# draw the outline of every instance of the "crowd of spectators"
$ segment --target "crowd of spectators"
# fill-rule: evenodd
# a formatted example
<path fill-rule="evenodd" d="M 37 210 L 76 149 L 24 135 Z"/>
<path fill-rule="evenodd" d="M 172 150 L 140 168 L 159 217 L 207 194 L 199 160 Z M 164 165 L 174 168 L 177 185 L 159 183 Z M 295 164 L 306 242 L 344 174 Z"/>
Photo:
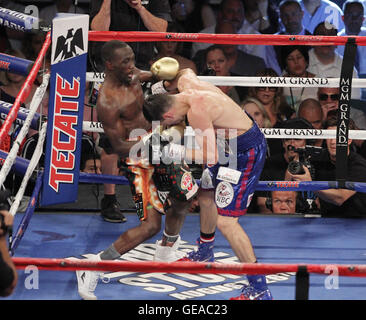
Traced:
<path fill-rule="evenodd" d="M 38 3 L 40 16 L 47 25 L 58 12 L 90 14 L 90 30 L 107 31 L 146 31 L 223 34 L 323 35 L 362 36 L 366 34 L 365 19 L 366 1 L 292 0 L 157 0 L 92 0 L 75 5 L 73 0 L 64 0 L 52 2 Z M 339 78 L 343 60 L 344 46 L 254 45 L 211 44 L 207 43 L 168 41 L 131 43 L 135 53 L 137 68 L 148 69 L 154 61 L 164 56 L 171 56 L 178 60 L 181 68 L 191 68 L 199 75 L 277 77 L 291 77 L 312 78 L 316 77 Z M 305 86 L 299 88 L 223 86 L 218 87 L 240 105 L 257 123 L 262 128 L 312 128 L 319 129 L 334 128 L 340 97 L 339 88 L 317 88 Z M 335 179 L 334 140 L 267 139 L 268 145 L 267 159 L 261 180 L 302 180 Z M 248 212 L 261 213 L 287 213 L 317 211 L 324 215 L 362 216 L 366 202 L 366 195 L 358 192 L 287 192 L 256 192 Z M 44 32 L 22 33 L 2 28 L 0 34 L 0 51 L 35 61 L 44 39 Z M 363 142 L 350 140 L 348 158 L 351 164 L 347 178 L 351 181 L 366 181 L 366 175 L 355 174 L 354 169 L 363 172 L 366 168 L 366 148 Z M 96 173 L 119 174 L 118 159 L 93 146 L 87 154 L 94 153 L 93 161 L 80 166 L 90 173 L 93 165 Z M 304 175 L 289 174 L 287 168 L 291 161 L 299 161 L 299 153 L 292 148 L 303 148 L 309 144 L 323 148 L 322 156 L 306 166 Z M 364 91 L 353 87 L 351 115 L 352 128 L 366 130 L 366 116 L 363 101 Z M 12 103 L 25 78 L 1 71 L 0 99 Z M 354 79 L 366 76 L 366 47 L 358 45 L 353 74 Z M 101 44 L 89 43 L 88 71 L 102 71 L 99 53 Z M 84 119 L 97 121 L 93 106 L 89 103 L 93 84 L 87 84 Z M 22 1 L 0 1 L 0 6 L 22 11 Z M 114 200 L 109 205 L 113 207 L 115 220 L 124 221 Z M 105 194 L 115 195 L 114 185 L 104 185 Z M 42 106 L 42 113 L 47 115 L 47 96 Z M 25 145 L 33 144 L 32 140 Z"/>

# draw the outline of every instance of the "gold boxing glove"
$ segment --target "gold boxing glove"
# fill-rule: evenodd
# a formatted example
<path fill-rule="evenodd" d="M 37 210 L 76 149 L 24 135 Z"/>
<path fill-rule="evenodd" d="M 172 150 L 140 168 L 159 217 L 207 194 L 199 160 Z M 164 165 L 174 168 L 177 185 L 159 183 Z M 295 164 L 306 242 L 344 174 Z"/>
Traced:
<path fill-rule="evenodd" d="M 161 131 L 161 135 L 170 142 L 172 143 L 181 144 L 182 140 L 184 137 L 184 133 L 185 127 L 186 127 L 184 122 L 181 123 L 165 129 Z"/>
<path fill-rule="evenodd" d="M 173 80 L 176 76 L 179 70 L 179 64 L 177 60 L 173 58 L 169 57 L 163 57 L 152 64 L 150 70 L 156 79 L 161 80 Z"/>

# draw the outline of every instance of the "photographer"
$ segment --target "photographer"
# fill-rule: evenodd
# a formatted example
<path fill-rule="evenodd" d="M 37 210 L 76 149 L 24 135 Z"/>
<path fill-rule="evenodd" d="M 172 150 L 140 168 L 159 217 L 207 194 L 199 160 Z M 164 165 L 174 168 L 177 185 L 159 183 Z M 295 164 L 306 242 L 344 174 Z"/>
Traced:
<path fill-rule="evenodd" d="M 324 190 L 315 191 L 315 194 L 319 197 L 321 214 L 328 217 L 366 217 L 366 194 L 346 189 L 328 189 Z M 286 176 L 286 180 L 303 181 L 336 181 L 336 139 L 326 139 L 327 150 L 321 156 L 319 160 L 313 162 L 314 168 L 314 177 L 311 176 L 307 167 L 303 165 L 304 174 L 291 174 L 287 169 Z M 350 150 L 351 139 L 349 139 L 348 144 L 347 173 L 346 181 L 361 182 L 366 182 L 366 160 L 358 154 Z M 335 130 L 337 127 L 337 117 L 335 113 L 333 117 L 328 117 L 323 129 Z M 355 130 L 355 125 L 351 118 L 350 121 L 349 130 Z"/>
<path fill-rule="evenodd" d="M 16 286 L 18 277 L 16 269 L 12 260 L 9 254 L 6 237 L 8 229 L 12 227 L 13 223 L 13 216 L 6 210 L 1 209 L 0 212 L 0 296 L 4 297 L 8 296 L 12 294 Z"/>
<path fill-rule="evenodd" d="M 272 191 L 271 194 L 270 198 L 267 199 L 266 204 L 267 208 L 271 210 L 273 213 L 280 214 L 293 214 L 297 212 L 298 193 L 295 191 Z"/>
<path fill-rule="evenodd" d="M 292 161 L 299 161 L 299 153 L 294 152 L 294 149 L 298 149 L 305 148 L 306 142 L 308 140 L 302 139 L 283 139 L 282 142 L 283 152 L 272 155 L 268 158 L 266 160 L 261 176 L 260 181 L 282 181 L 286 180 L 285 175 L 287 168 Z M 312 125 L 306 120 L 301 118 L 296 118 L 285 121 L 281 124 L 281 128 L 292 129 L 313 129 Z M 256 191 L 255 195 L 257 199 L 256 203 L 258 207 L 258 212 L 263 213 L 271 213 L 271 211 L 266 205 L 266 201 L 270 196 L 267 192 L 263 191 Z"/>

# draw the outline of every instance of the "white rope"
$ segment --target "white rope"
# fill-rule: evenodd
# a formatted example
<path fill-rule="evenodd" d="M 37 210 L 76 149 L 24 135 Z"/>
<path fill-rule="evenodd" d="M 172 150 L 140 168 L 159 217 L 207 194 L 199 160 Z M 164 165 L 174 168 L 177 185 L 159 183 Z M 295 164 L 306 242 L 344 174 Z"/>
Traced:
<path fill-rule="evenodd" d="M 332 139 L 336 138 L 336 130 L 309 129 L 290 129 L 268 128 L 260 128 L 266 138 L 291 139 Z M 104 132 L 102 124 L 98 122 L 83 121 L 83 132 L 95 132 L 102 133 Z M 366 130 L 349 130 L 349 138 L 359 140 L 366 140 Z M 185 131 L 185 135 L 190 136 L 194 135 L 194 130 L 190 127 L 186 127 Z"/>
<path fill-rule="evenodd" d="M 261 128 L 261 132 L 262 131 L 266 138 L 291 139 L 336 139 L 336 129 L 331 130 L 313 129 L 289 129 L 267 128 Z M 349 138 L 359 140 L 366 140 L 366 130 L 349 130 Z"/>
<path fill-rule="evenodd" d="M 47 127 L 47 123 L 46 122 L 42 124 L 41 129 L 39 133 L 39 138 L 33 154 L 28 166 L 20 187 L 17 193 L 9 211 L 14 217 L 22 199 L 28 183 L 35 169 L 38 164 L 43 152 L 43 148 L 45 139 Z"/>
<path fill-rule="evenodd" d="M 49 81 L 50 75 L 46 73 L 43 77 L 43 81 L 41 85 L 37 89 L 32 99 L 30 106 L 30 110 L 18 135 L 0 171 L 0 186 L 2 186 L 16 159 L 18 151 L 23 140 L 26 136 L 29 130 L 31 122 L 32 121 L 37 110 L 42 100 L 47 88 Z"/>
<path fill-rule="evenodd" d="M 257 87 L 268 87 L 266 86 L 275 87 L 321 87 L 338 88 L 340 85 L 340 78 L 309 78 L 287 77 L 253 77 L 231 76 L 198 76 L 199 79 L 209 82 L 215 85 L 232 86 Z M 97 73 L 89 72 L 85 75 L 88 82 L 104 82 L 104 73 Z M 352 88 L 366 88 L 366 79 L 353 78 L 352 83 Z"/>

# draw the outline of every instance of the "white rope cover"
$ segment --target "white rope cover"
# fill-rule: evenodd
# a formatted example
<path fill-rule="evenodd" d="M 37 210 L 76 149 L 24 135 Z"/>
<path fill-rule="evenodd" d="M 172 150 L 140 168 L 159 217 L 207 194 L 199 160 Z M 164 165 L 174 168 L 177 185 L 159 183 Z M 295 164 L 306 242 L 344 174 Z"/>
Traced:
<path fill-rule="evenodd" d="M 289 77 L 254 77 L 232 76 L 198 76 L 199 79 L 209 82 L 215 85 L 230 86 L 259 87 L 268 87 L 266 86 L 275 87 L 319 87 L 338 88 L 340 85 L 340 78 L 311 78 Z M 86 77 L 87 81 L 92 82 L 104 82 L 104 73 L 99 73 L 87 72 Z M 352 78 L 352 88 L 366 88 L 366 79 Z"/>
<path fill-rule="evenodd" d="M 290 129 L 268 128 L 260 128 L 266 138 L 289 139 L 332 139 L 336 138 L 336 130 L 309 129 Z M 83 121 L 83 132 L 93 132 L 102 133 L 104 132 L 102 124 L 98 122 Z M 349 130 L 349 138 L 359 140 L 366 140 L 366 130 Z M 194 135 L 194 131 L 192 127 L 187 127 L 185 131 L 185 135 L 190 136 Z"/>
<path fill-rule="evenodd" d="M 42 157 L 44 143 L 47 130 L 47 124 L 45 121 L 42 125 L 36 147 L 33 154 L 28 166 L 20 187 L 17 193 L 9 211 L 13 216 L 15 216 L 27 186 L 28 182 L 32 175 L 35 169 L 39 162 L 41 155 Z"/>

